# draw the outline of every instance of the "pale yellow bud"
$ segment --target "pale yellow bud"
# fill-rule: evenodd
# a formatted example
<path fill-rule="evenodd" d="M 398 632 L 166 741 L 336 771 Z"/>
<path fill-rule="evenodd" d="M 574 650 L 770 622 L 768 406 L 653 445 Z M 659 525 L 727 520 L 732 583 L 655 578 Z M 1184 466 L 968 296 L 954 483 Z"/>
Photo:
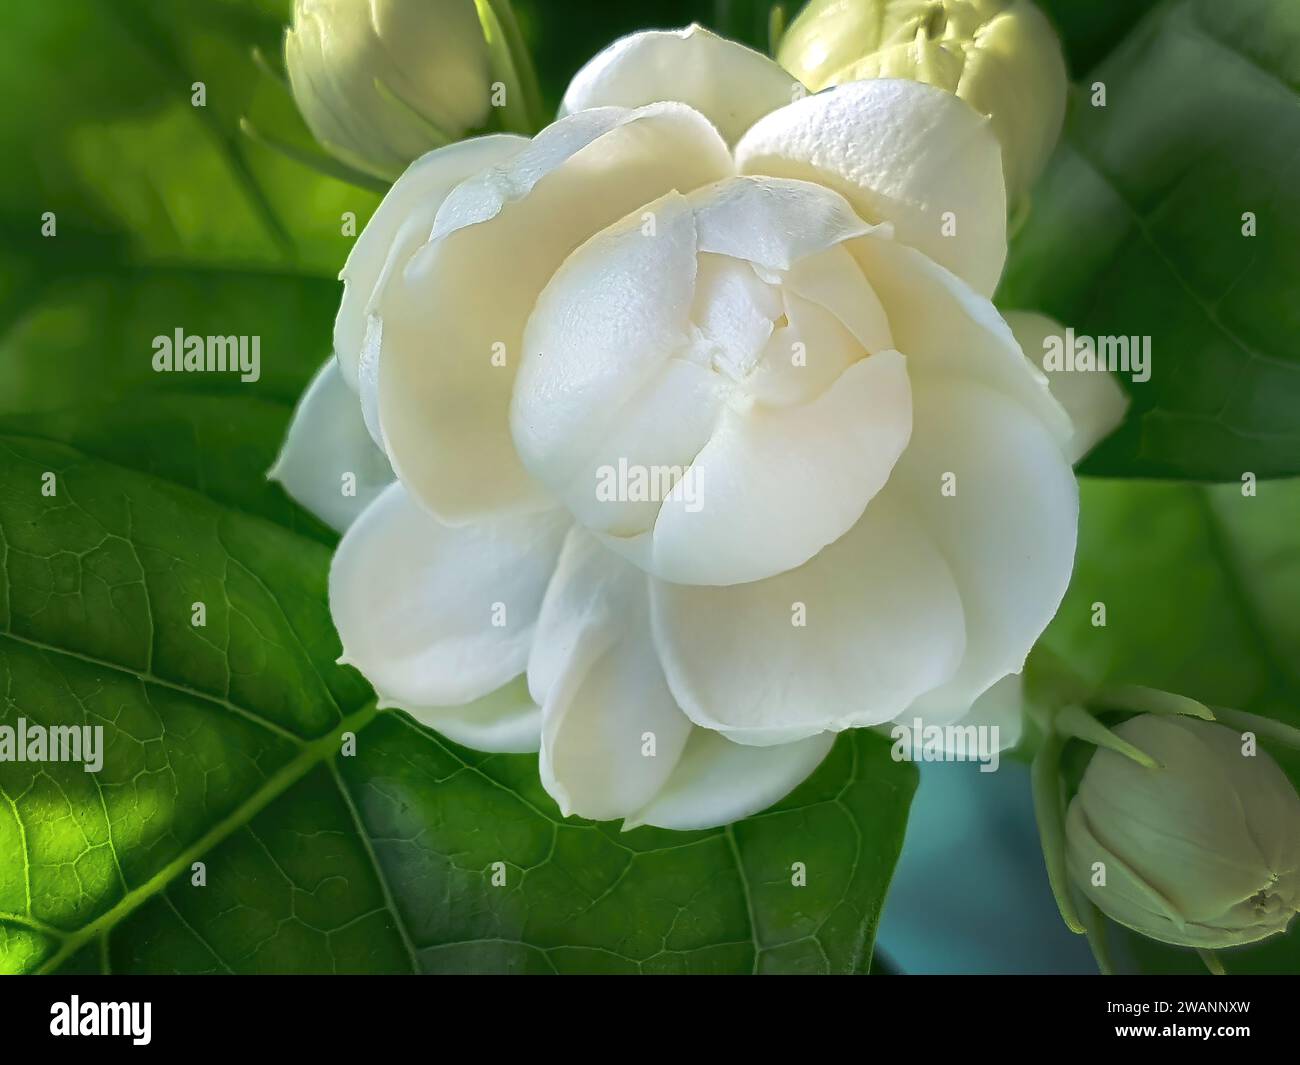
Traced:
<path fill-rule="evenodd" d="M 413 159 L 486 123 L 492 103 L 492 77 L 489 49 L 474 0 L 295 0 L 293 22 L 285 43 L 286 62 L 295 99 L 313 135 L 334 155 L 352 166 L 384 178 L 396 178 Z"/>
<path fill-rule="evenodd" d="M 1060 45 L 1048 20 L 1029 0 L 812 0 L 790 27 L 781 43 L 777 60 L 813 92 L 849 81 L 882 78 L 910 79 L 944 88 L 989 117 L 1001 145 L 1008 197 L 1013 203 L 1028 190 L 1043 168 L 1056 143 L 1064 117 L 1067 76 Z"/>

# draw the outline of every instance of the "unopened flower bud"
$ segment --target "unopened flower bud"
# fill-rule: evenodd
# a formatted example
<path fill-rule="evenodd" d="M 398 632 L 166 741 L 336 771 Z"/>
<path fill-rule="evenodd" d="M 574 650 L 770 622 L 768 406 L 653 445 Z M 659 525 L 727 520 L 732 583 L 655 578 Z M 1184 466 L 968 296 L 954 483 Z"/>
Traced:
<path fill-rule="evenodd" d="M 790 26 L 777 55 L 781 64 L 812 91 L 854 80 L 900 78 L 920 81 L 952 92 L 989 118 L 1001 145 L 1008 199 L 1014 203 L 1034 182 L 1056 145 L 1064 115 L 1068 79 L 1060 45 L 1047 18 L 1028 0 L 812 0 Z"/>
<path fill-rule="evenodd" d="M 1114 733 L 1158 763 L 1152 769 L 1115 750 L 1098 749 L 1090 760 L 1066 818 L 1066 862 L 1073 882 L 1110 918 L 1151 938 L 1182 946 L 1210 949 L 1246 944 L 1284 931 L 1300 905 L 1300 797 L 1275 761 L 1236 730 L 1192 717 L 1143 714 L 1115 726 Z"/>
<path fill-rule="evenodd" d="M 292 26 L 286 37 L 285 54 L 292 90 L 308 127 L 323 146 L 350 166 L 384 178 L 396 178 L 413 159 L 486 123 L 491 105 L 492 66 L 489 48 L 474 0 L 295 0 Z"/>

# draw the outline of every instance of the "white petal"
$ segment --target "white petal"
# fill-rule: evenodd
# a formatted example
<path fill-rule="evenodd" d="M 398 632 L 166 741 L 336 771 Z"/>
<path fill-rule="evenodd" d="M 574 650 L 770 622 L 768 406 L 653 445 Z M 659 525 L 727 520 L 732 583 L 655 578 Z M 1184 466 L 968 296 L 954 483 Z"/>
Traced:
<path fill-rule="evenodd" d="M 617 465 L 619 458 L 646 465 L 688 465 L 705 440 L 721 400 L 706 370 L 681 358 L 690 342 L 690 312 L 696 272 L 696 244 L 693 214 L 684 196 L 673 193 L 644 207 L 654 218 L 653 235 L 647 235 L 638 212 L 601 232 L 570 256 L 543 291 L 525 332 L 526 360 L 518 376 L 510 415 L 514 441 L 525 467 L 586 526 L 614 532 L 643 528 L 657 510 L 656 502 L 612 499 L 597 491 L 602 467 Z"/>
<path fill-rule="evenodd" d="M 446 707 L 402 707 L 417 721 L 434 729 L 456 743 L 473 749 L 495 753 L 535 753 L 540 749 L 541 710 L 529 695 L 525 678 L 522 674 L 499 689 L 462 706 Z"/>
<path fill-rule="evenodd" d="M 913 730 L 913 735 L 931 726 L 946 726 L 957 723 L 964 729 L 971 726 L 988 730 L 997 729 L 996 737 L 989 731 L 987 750 L 1002 751 L 1017 746 L 1023 731 L 1024 703 L 1023 674 L 1015 673 L 1002 678 L 985 691 L 972 705 L 954 704 L 943 706 L 931 704 L 927 709 L 919 704 L 909 708 L 897 717 L 897 722 Z M 963 741 L 963 752 L 969 761 L 980 748 L 966 737 Z M 955 733 L 944 732 L 944 749 L 947 754 L 955 753 Z M 884 726 L 887 733 L 892 726 Z"/>
<path fill-rule="evenodd" d="M 856 527 L 802 567 L 767 580 L 719 588 L 651 582 L 654 632 L 671 689 L 683 710 L 699 726 L 721 730 L 738 742 L 765 745 L 788 742 L 824 731 L 877 724 L 892 719 L 919 695 L 948 680 L 961 660 L 965 643 L 962 606 L 953 577 L 925 527 L 897 508 L 882 508 L 874 500 Z"/>
<path fill-rule="evenodd" d="M 731 145 L 760 117 L 791 102 L 799 91 L 798 83 L 773 60 L 744 46 L 718 36 L 696 24 L 679 31 L 646 31 L 625 36 L 599 53 L 577 73 L 567 89 L 560 110 L 561 115 L 607 105 L 633 107 L 664 100 L 683 102 L 706 115 Z"/>
<path fill-rule="evenodd" d="M 1025 708 L 1024 679 L 1022 673 L 1012 673 L 996 682 L 979 697 L 968 712 L 961 720 L 962 724 L 997 730 L 997 750 L 1009 750 L 1018 744 L 1023 732 Z"/>
<path fill-rule="evenodd" d="M 756 366 L 745 382 L 747 394 L 760 404 L 775 408 L 812 403 L 833 388 L 848 369 L 864 357 L 863 345 L 838 316 L 824 307 L 787 290 L 782 293 L 783 324 L 776 326 Z M 873 350 L 893 360 L 895 354 L 886 351 L 887 346 Z"/>
<path fill-rule="evenodd" d="M 911 433 L 909 387 L 904 358 L 889 350 L 854 363 L 824 393 L 808 403 L 779 407 L 756 405 L 727 409 L 690 469 L 690 481 L 664 501 L 652 531 L 639 537 L 605 541 L 661 580 L 692 584 L 724 585 L 759 580 L 798 567 L 855 525 L 872 497 L 882 488 Z"/>
<path fill-rule="evenodd" d="M 414 251 L 428 240 L 438 209 L 450 191 L 464 179 L 509 158 L 528 144 L 527 138 L 508 134 L 498 134 L 465 140 L 428 153 L 415 160 L 394 183 L 356 240 L 340 275 L 346 285 L 334 328 L 334 345 L 346 380 L 355 390 L 370 301 L 386 269 L 401 269 Z"/>
<path fill-rule="evenodd" d="M 403 271 L 393 272 L 377 299 L 383 327 L 379 371 L 379 414 L 391 461 L 403 483 L 445 521 L 461 522 L 496 513 L 536 510 L 549 505 L 545 495 L 523 469 L 510 436 L 508 409 L 516 371 L 527 353 L 523 348 L 524 326 L 540 292 L 570 252 L 594 233 L 673 189 L 688 190 L 722 177 L 733 166 L 724 144 L 703 116 L 679 104 L 658 104 L 632 112 L 613 108 L 585 111 L 554 123 L 511 159 L 455 188 L 439 209 L 431 241 L 415 253 Z"/>
<path fill-rule="evenodd" d="M 834 314 L 857 339 L 863 350 L 869 353 L 895 348 L 886 312 L 878 296 L 860 269 L 853 269 L 854 260 L 844 246 L 838 245 L 803 259 L 782 275 L 781 282 L 785 290 L 822 307 Z"/>
<path fill-rule="evenodd" d="M 987 297 L 996 286 L 1006 255 L 1006 208 L 1000 148 L 987 119 L 947 91 L 909 81 L 882 79 L 850 83 L 797 101 L 757 122 L 736 145 L 736 156 L 741 172 L 811 180 L 841 192 L 865 221 L 892 223 L 898 239 L 923 251 Z"/>
<path fill-rule="evenodd" d="M 378 371 L 382 332 L 382 322 L 376 315 L 368 315 L 366 322 L 366 327 L 360 354 L 357 378 L 357 391 L 364 423 L 374 443 L 387 455 L 387 447 L 383 438 L 378 409 Z"/>
<path fill-rule="evenodd" d="M 780 290 L 762 279 L 751 264 L 725 255 L 703 252 L 698 256 L 692 320 L 712 350 L 712 360 L 723 360 L 737 375 L 743 367 L 752 367 L 760 360 L 763 350 L 774 334 L 777 322 L 784 312 Z"/>
<path fill-rule="evenodd" d="M 961 667 L 951 679 L 916 702 L 917 713 L 944 715 L 948 721 L 961 714 L 997 680 L 1022 669 L 1027 654 L 1054 615 L 1067 586 L 1073 565 L 1078 519 L 1078 488 L 1068 461 L 1039 421 L 1003 394 L 971 382 L 913 378 L 914 424 L 912 439 L 886 487 L 868 510 L 894 508 L 914 515 L 939 546 L 958 585 L 966 620 L 967 644 Z"/>
<path fill-rule="evenodd" d="M 1129 398 L 1113 374 L 1105 371 L 1072 371 L 1064 369 L 1049 373 L 1044 366 L 1050 336 L 1065 349 L 1065 328 L 1048 316 L 1028 311 L 1006 311 L 1003 316 L 1027 358 L 1044 371 L 1052 394 L 1065 409 L 1073 424 L 1073 433 L 1064 445 L 1066 456 L 1075 464 L 1121 423 L 1129 405 Z"/>
<path fill-rule="evenodd" d="M 526 329 L 527 360 L 517 381 L 510 418 L 515 444 L 527 470 L 605 543 L 662 580 L 722 585 L 760 579 L 799 565 L 854 524 L 906 443 L 910 425 L 905 361 L 894 351 L 880 351 L 868 358 L 852 332 L 828 310 L 761 279 L 788 271 L 830 304 L 844 304 L 855 326 L 881 342 L 889 331 L 854 259 L 842 245 L 869 231 L 839 195 L 804 182 L 732 177 L 685 197 L 673 192 L 598 234 L 572 254 L 543 291 Z M 657 490 L 641 492 L 631 477 L 652 478 Z M 843 253 L 801 273 L 799 268 L 835 250 Z M 791 352 L 799 344 L 805 360 L 795 367 Z M 613 491 L 615 471 L 630 473 Z"/>
<path fill-rule="evenodd" d="M 1052 395 L 1044 374 L 1026 360 L 1006 321 L 988 300 L 976 294 L 961 280 L 912 248 L 872 235 L 846 245 L 887 311 L 895 347 L 906 355 L 912 380 L 924 377 L 936 380 L 968 380 L 992 387 L 1018 402 L 1023 408 L 1035 415 L 1062 445 L 1073 432 L 1067 412 Z"/>
<path fill-rule="evenodd" d="M 535 648 L 529 664 L 530 690 L 543 694 L 543 722 L 540 766 L 542 783 L 565 814 L 603 820 L 623 817 L 643 807 L 664 785 L 681 755 L 692 727 L 668 690 L 651 635 L 645 575 L 608 552 L 588 534 L 576 527 L 568 536 L 538 622 Z"/>
<path fill-rule="evenodd" d="M 345 384 L 336 358 L 329 358 L 306 388 L 293 414 L 281 451 L 266 477 L 280 482 L 288 495 L 333 528 L 342 533 L 394 478 L 386 456 L 374 445 L 364 423 L 357 397 Z M 345 477 L 351 473 L 354 484 L 345 485 Z M 355 495 L 345 494 L 345 487 L 355 488 Z"/>
<path fill-rule="evenodd" d="M 732 742 L 718 732 L 694 727 L 680 761 L 663 788 L 648 805 L 623 822 L 624 830 L 648 824 L 662 828 L 685 831 L 722 826 L 755 814 L 783 799 L 818 767 L 834 743 L 835 736 L 830 732 L 790 743 L 764 747 L 749 746 Z"/>
<path fill-rule="evenodd" d="M 491 693 L 525 670 L 538 611 L 569 520 L 558 511 L 454 527 L 445 526 L 419 506 L 400 483 L 392 484 L 348 529 L 335 554 L 330 571 L 330 610 L 344 649 L 343 660 L 360 670 L 385 700 L 404 707 L 459 706 Z"/>
<path fill-rule="evenodd" d="M 695 212 L 700 251 L 726 255 L 772 269 L 788 270 L 801 260 L 874 230 L 857 215 L 848 201 L 834 191 L 806 181 L 744 176 L 734 177 L 700 189 L 689 197 Z"/>

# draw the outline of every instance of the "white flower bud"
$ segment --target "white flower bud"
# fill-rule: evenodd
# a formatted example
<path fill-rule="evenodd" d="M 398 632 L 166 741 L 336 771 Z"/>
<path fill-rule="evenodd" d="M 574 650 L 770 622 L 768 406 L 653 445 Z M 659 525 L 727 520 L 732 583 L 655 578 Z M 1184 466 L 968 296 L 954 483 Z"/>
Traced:
<path fill-rule="evenodd" d="M 1249 943 L 1284 931 L 1300 905 L 1300 797 L 1275 761 L 1261 749 L 1243 745 L 1241 734 L 1222 725 L 1187 717 L 1146 714 L 1125 721 L 1112 731 L 1159 762 L 1159 768 L 1145 768 L 1122 754 L 1099 748 L 1089 763 L 1066 819 L 1067 863 L 1073 882 L 1110 918 L 1151 938 L 1182 946 L 1213 949 Z"/>
<path fill-rule="evenodd" d="M 1059 44 L 1048 19 L 1028 0 L 913 0 L 901 3 L 883 0 L 812 0 L 784 36 L 777 59 L 813 92 L 849 81 L 899 77 L 934 85 L 956 94 L 990 119 L 1002 148 L 1008 199 L 1013 202 L 1026 192 L 1043 168 L 1057 141 L 1064 115 L 1068 76 Z"/>
<path fill-rule="evenodd" d="M 309 128 L 322 145 L 349 165 L 384 178 L 396 178 L 411 160 L 486 123 L 491 105 L 491 65 L 489 51 L 474 0 L 295 0 L 292 26 L 285 39 L 286 62 L 294 96 Z"/>

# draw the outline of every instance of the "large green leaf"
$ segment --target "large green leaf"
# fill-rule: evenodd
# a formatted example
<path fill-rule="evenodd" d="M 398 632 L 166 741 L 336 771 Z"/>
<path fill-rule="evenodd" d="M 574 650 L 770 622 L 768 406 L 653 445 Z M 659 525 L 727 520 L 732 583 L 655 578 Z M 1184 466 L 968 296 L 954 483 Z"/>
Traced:
<path fill-rule="evenodd" d="M 866 971 L 882 899 L 901 843 L 915 772 L 890 760 L 887 740 L 860 732 L 844 737 L 815 776 L 775 809 L 727 829 L 685 834 L 564 820 L 540 787 L 534 756 L 487 756 L 455 747 L 396 712 L 379 713 L 358 676 L 331 663 L 338 649 L 324 602 L 328 548 L 230 506 L 47 440 L 0 437 L 0 530 L 4 575 L 0 622 L 3 723 L 88 724 L 105 728 L 104 770 L 90 775 L 77 763 L 0 762 L 0 970 L 94 967 L 123 971 L 527 970 L 532 971 Z M 191 625 L 195 602 L 206 604 L 206 626 Z M 206 887 L 191 883 L 196 860 L 206 865 Z M 55 474 L 53 496 L 40 492 L 45 473 Z M 807 886 L 795 885 L 796 862 L 807 869 Z M 492 883 L 498 861 L 506 883 Z"/>
<path fill-rule="evenodd" d="M 1151 337 L 1152 379 L 1130 387 L 1135 401 L 1127 424 L 1089 460 L 1084 471 L 1106 475 L 1170 475 L 1206 480 L 1237 480 L 1244 471 L 1275 477 L 1300 472 L 1300 260 L 1300 6 L 1288 0 L 1181 0 L 1151 15 L 1075 91 L 1062 144 L 1037 191 L 1030 220 L 1015 240 L 999 303 L 1049 311 L 1083 335 Z M 1092 107 L 1090 86 L 1098 80 L 1106 85 L 1106 107 Z M 1257 236 L 1243 236 L 1244 214 L 1253 213 Z"/>
<path fill-rule="evenodd" d="M 1047 645 L 1092 679 L 1143 684 L 1191 696 L 1207 703 L 1252 711 L 1300 726 L 1300 535 L 1300 479 L 1259 483 L 1255 497 L 1244 493 L 1241 486 L 1091 480 L 1083 482 L 1079 557 L 1069 591 L 1044 639 Z M 1300 972 L 1300 923 L 1284 937 L 1223 953 L 1229 972 Z M 1131 936 L 1132 946 L 1143 964 L 1154 971 L 1195 971 L 1201 965 L 1195 954 Z M 1300 753 L 1265 743 L 1300 788 Z M 1105 604 L 1105 627 L 1093 625 L 1096 603 Z"/>

